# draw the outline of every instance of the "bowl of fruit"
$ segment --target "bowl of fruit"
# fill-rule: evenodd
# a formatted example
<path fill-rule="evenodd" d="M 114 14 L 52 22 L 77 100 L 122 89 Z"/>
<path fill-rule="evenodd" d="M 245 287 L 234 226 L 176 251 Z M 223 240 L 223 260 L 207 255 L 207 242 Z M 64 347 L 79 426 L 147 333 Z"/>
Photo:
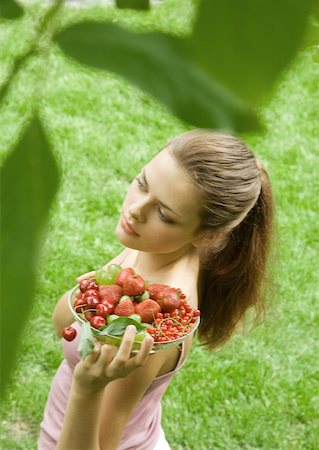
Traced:
<path fill-rule="evenodd" d="M 181 289 L 162 284 L 153 284 L 146 281 L 131 268 L 124 268 L 112 263 L 107 269 L 98 270 L 92 278 L 85 279 L 71 290 L 68 299 L 69 307 L 76 321 L 82 325 L 82 330 L 79 349 L 82 356 L 88 353 L 93 346 L 95 339 L 114 345 L 119 346 L 123 337 L 126 327 L 131 324 L 137 329 L 133 346 L 133 351 L 138 351 L 145 337 L 151 335 L 154 340 L 152 352 L 166 349 L 179 344 L 195 332 L 200 322 L 200 310 L 192 308 Z M 76 334 L 70 326 L 65 328 L 63 335 L 67 340 L 72 340 Z"/>

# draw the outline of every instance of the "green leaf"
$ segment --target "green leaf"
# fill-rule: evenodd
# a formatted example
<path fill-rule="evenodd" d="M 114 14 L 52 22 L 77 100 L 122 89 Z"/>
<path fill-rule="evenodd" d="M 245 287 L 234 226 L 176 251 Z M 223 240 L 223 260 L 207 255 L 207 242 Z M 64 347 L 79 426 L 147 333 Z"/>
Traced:
<path fill-rule="evenodd" d="M 20 17 L 23 13 L 23 9 L 16 3 L 12 0 L 1 0 L 0 11 L 0 16 L 1 16 L 7 19 L 14 19 Z"/>
<path fill-rule="evenodd" d="M 102 334 L 114 336 L 118 336 L 122 337 L 123 336 L 128 325 L 134 325 L 139 333 L 139 331 L 141 331 L 145 330 L 149 325 L 142 324 L 135 320 L 131 318 L 124 316 L 117 318 L 113 321 L 102 330 L 99 334 Z"/>
<path fill-rule="evenodd" d="M 8 155 L 1 169 L 1 228 L 0 232 L 1 258 L 1 366 L 2 370 L 1 389 L 2 393 L 9 379 L 9 375 L 12 368 L 19 343 L 23 337 L 23 328 L 31 306 L 34 289 L 37 258 L 45 223 L 58 185 L 58 170 L 40 121 L 36 115 L 32 120 L 14 150 Z"/>
<path fill-rule="evenodd" d="M 139 9 L 146 10 L 150 8 L 150 1 L 148 0 L 116 0 L 116 4 L 117 8 L 126 9 Z"/>
<path fill-rule="evenodd" d="M 91 329 L 90 322 L 86 322 L 82 325 L 81 330 L 81 334 L 78 349 L 78 350 L 83 360 L 86 356 L 90 354 L 94 347 L 95 343 L 95 339 Z"/>
<path fill-rule="evenodd" d="M 255 115 L 245 103 L 239 100 L 221 85 L 208 76 L 203 69 L 191 59 L 188 48 L 182 39 L 156 32 L 138 33 L 123 29 L 114 24 L 84 22 L 71 27 L 63 31 L 55 38 L 64 51 L 81 63 L 101 69 L 112 71 L 127 78 L 141 88 L 159 100 L 174 114 L 182 120 L 198 127 L 214 128 L 245 131 L 257 128 L 257 120 Z"/>
<path fill-rule="evenodd" d="M 194 32 L 189 42 L 193 49 L 193 55 L 214 79 L 226 84 L 230 89 L 242 98 L 254 103 L 266 95 L 281 71 L 290 63 L 302 41 L 307 25 L 309 16 L 316 2 L 312 0 L 269 0 L 265 1 L 257 0 L 202 0 L 199 5 L 197 17 L 194 26 Z"/>

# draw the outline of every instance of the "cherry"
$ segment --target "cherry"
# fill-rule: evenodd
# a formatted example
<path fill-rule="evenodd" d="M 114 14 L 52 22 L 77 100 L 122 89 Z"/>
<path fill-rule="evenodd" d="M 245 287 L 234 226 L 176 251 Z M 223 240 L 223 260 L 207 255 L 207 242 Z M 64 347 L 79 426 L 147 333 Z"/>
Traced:
<path fill-rule="evenodd" d="M 86 280 L 82 280 L 80 284 L 80 289 L 83 294 L 87 289 L 88 284 L 93 280 L 90 279 L 84 279 Z"/>
<path fill-rule="evenodd" d="M 86 304 L 87 306 L 86 300 L 80 297 L 75 301 L 74 306 L 75 311 L 79 313 L 84 311 Z"/>
<path fill-rule="evenodd" d="M 105 318 L 104 318 L 100 316 L 95 316 L 91 318 L 90 322 L 91 326 L 97 329 L 98 329 L 106 325 L 106 323 Z"/>
<path fill-rule="evenodd" d="M 87 286 L 87 290 L 91 289 L 99 291 L 97 290 L 99 290 L 99 286 L 97 282 L 94 280 L 90 280 L 90 281 Z"/>
<path fill-rule="evenodd" d="M 75 338 L 77 333 L 75 329 L 71 326 L 70 326 L 63 328 L 63 332 L 62 334 L 64 339 L 68 340 L 66 341 L 71 341 Z"/>
<path fill-rule="evenodd" d="M 99 298 L 99 292 L 97 290 L 93 289 L 89 289 L 85 292 L 84 297 L 85 298 L 86 298 L 90 296 L 93 296 Z"/>
<path fill-rule="evenodd" d="M 96 307 L 96 316 L 100 316 L 105 318 L 110 312 L 109 307 L 103 303 L 98 303 Z"/>
<path fill-rule="evenodd" d="M 108 309 L 108 313 L 106 314 L 110 314 L 114 312 L 115 307 L 114 303 L 109 300 L 105 299 L 100 302 L 101 303 L 107 307 Z"/>
<path fill-rule="evenodd" d="M 87 297 L 85 298 L 87 299 L 85 299 L 88 306 L 88 308 L 96 308 L 96 307 L 99 303 L 99 299 L 95 296 L 91 295 Z"/>
<path fill-rule="evenodd" d="M 96 314 L 92 311 L 85 311 L 84 315 L 87 321 L 90 321 L 95 315 Z"/>

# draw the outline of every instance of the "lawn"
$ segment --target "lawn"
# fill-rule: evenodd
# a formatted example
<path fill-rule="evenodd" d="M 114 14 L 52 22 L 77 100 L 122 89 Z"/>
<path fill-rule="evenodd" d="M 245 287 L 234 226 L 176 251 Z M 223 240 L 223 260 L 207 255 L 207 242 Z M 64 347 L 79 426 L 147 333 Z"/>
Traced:
<path fill-rule="evenodd" d="M 277 258 L 273 266 L 275 278 L 266 321 L 247 335 L 237 336 L 221 351 L 209 352 L 196 344 L 183 370 L 176 375 L 163 399 L 163 427 L 173 450 L 252 449 L 279 450 L 319 449 L 319 397 L 318 390 L 319 368 L 318 272 L 315 265 L 318 252 L 318 190 L 319 118 L 318 86 L 319 65 L 313 63 L 309 52 L 301 52 L 278 82 L 272 96 L 260 109 L 266 130 L 263 135 L 251 134 L 243 137 L 267 166 L 271 177 L 276 198 L 278 223 Z M 62 173 L 61 185 L 50 220 L 39 267 L 38 283 L 32 313 L 24 332 L 14 379 L 1 413 L 0 447 L 6 450 L 29 450 L 36 448 L 38 429 L 51 381 L 62 358 L 61 343 L 53 331 L 51 315 L 59 296 L 74 284 L 77 275 L 102 266 L 122 248 L 113 235 L 123 198 L 130 181 L 139 170 L 169 139 L 187 128 L 159 104 L 118 77 L 87 69 L 81 70 L 66 60 L 57 48 L 49 56 L 42 108 L 51 142 Z M 111 19 L 136 29 L 156 29 L 183 34 L 189 31 L 193 14 L 192 1 L 167 0 L 156 4 L 150 13 L 117 11 L 112 7 L 93 7 L 86 9 L 70 9 L 64 13 L 60 21 L 76 21 L 86 17 Z M 31 63 L 18 78 L 0 115 L 0 144 L 2 160 L 11 148 L 29 110 L 35 69 Z M 21 51 L 30 34 L 29 24 L 23 20 L 15 24 L 3 23 L 0 27 L 0 81 L 4 79 L 13 57 Z"/>

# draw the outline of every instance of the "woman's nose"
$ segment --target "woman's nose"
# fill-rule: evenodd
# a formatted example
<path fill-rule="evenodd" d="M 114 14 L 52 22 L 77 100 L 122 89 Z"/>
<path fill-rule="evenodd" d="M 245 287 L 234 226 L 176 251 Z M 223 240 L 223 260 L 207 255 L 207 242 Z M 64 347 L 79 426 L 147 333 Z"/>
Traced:
<path fill-rule="evenodd" d="M 130 216 L 139 222 L 144 222 L 145 220 L 145 212 L 146 214 L 145 207 L 146 207 L 145 202 L 139 201 L 140 202 L 136 202 L 132 203 L 128 209 L 128 212 Z"/>

